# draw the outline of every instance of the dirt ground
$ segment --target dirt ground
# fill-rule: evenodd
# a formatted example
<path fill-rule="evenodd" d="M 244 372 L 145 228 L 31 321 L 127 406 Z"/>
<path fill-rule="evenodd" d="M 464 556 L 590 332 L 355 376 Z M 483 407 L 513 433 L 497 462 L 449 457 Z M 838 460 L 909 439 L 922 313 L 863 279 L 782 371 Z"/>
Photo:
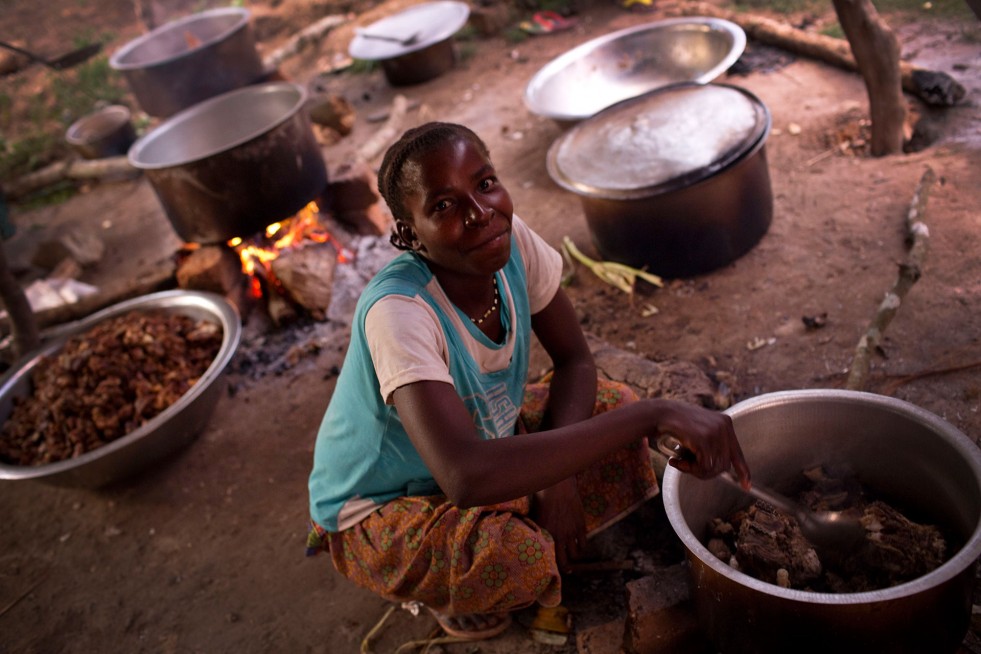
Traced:
<path fill-rule="evenodd" d="M 939 139 L 919 153 L 879 158 L 837 148 L 868 114 L 861 77 L 807 59 L 783 56 L 778 66 L 761 66 L 722 80 L 750 89 L 770 108 L 774 125 L 766 147 L 775 202 L 772 226 L 757 247 L 720 271 L 640 290 L 633 300 L 578 267 L 569 290 L 585 329 L 610 344 L 651 360 L 691 362 L 714 381 L 721 401 L 734 401 L 777 390 L 843 387 L 855 348 L 906 255 L 902 224 L 916 185 L 928 165 L 939 176 L 928 203 L 929 253 L 924 271 L 887 331 L 866 390 L 891 394 L 937 414 L 977 440 L 981 436 L 981 182 L 981 22 L 969 17 L 940 19 L 925 11 L 888 17 L 909 61 L 950 74 L 968 89 L 961 105 L 939 111 Z M 207 428 L 189 449 L 147 473 L 96 492 L 14 481 L 0 484 L 0 652 L 355 652 L 389 605 L 337 576 L 324 558 L 305 559 L 306 485 L 316 428 L 330 396 L 347 339 L 343 320 L 276 330 L 252 317 L 223 395 Z M 249 3 L 269 28 L 259 45 L 265 52 L 330 8 L 368 9 L 281 69 L 287 77 L 345 95 L 360 116 L 351 135 L 323 150 L 332 172 L 380 127 L 363 118 L 388 108 L 396 92 L 418 102 L 406 123 L 438 118 L 468 124 L 485 138 L 519 214 L 556 247 L 566 235 L 595 257 L 578 199 L 550 182 L 543 155 L 562 128 L 527 111 L 520 98 L 527 81 L 542 64 L 580 42 L 610 31 L 668 15 L 677 4 L 660 3 L 653 14 L 631 13 L 612 2 L 580 3 L 575 28 L 514 43 L 502 35 L 469 39 L 459 66 L 426 84 L 393 90 L 379 72 L 322 77 L 317 74 L 347 48 L 354 23 L 366 24 L 408 3 L 282 1 Z M 12 262 L 23 262 L 44 237 L 75 223 L 97 226 L 107 254 L 82 280 L 102 288 L 151 276 L 171 262 L 180 245 L 145 178 L 93 185 L 64 204 L 35 209 L 12 207 L 17 236 L 4 244 Z M 88 24 L 114 33 L 108 52 L 142 32 L 130 2 L 0 2 L 4 27 L 46 53 L 58 51 L 68 25 Z M 610 550 L 663 565 L 681 561 L 681 551 L 656 499 L 605 544 Z M 565 599 L 579 629 L 623 616 L 623 585 L 634 573 L 614 572 L 570 577 Z M 434 621 L 399 609 L 372 640 L 372 652 L 390 652 L 431 632 Z M 560 648 L 533 642 L 520 622 L 494 642 L 444 646 L 444 652 L 574 652 L 574 642 Z M 291 343 L 316 341 L 305 357 L 285 363 L 280 355 Z M 175 17 L 191 4 L 155 2 L 164 18 Z M 823 317 L 824 327 L 806 330 L 804 318 Z"/>

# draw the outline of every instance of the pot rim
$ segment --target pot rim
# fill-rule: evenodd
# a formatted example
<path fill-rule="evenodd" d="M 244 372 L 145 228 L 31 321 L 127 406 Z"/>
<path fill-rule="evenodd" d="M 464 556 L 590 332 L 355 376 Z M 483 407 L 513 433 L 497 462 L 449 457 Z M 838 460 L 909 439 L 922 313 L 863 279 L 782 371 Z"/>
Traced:
<path fill-rule="evenodd" d="M 109 136 L 128 125 L 131 119 L 131 111 L 124 105 L 114 103 L 83 116 L 72 123 L 66 131 L 65 139 L 70 145 L 83 146 L 90 145 L 96 140 Z M 100 120 L 104 121 L 103 128 L 96 133 L 94 139 L 92 133 L 86 133 L 85 129 L 93 124 L 97 124 Z"/>
<path fill-rule="evenodd" d="M 594 38 L 571 49 L 551 60 L 535 73 L 526 85 L 523 97 L 526 107 L 534 113 L 558 121 L 573 122 L 582 120 L 596 114 L 568 113 L 551 110 L 541 105 L 536 98 L 535 91 L 559 71 L 563 69 L 570 63 L 582 58 L 610 42 L 639 32 L 685 24 L 704 25 L 730 34 L 733 39 L 733 46 L 727 56 L 715 66 L 691 81 L 699 83 L 708 83 L 715 79 L 736 62 L 745 50 L 746 40 L 745 31 L 738 25 L 730 21 L 720 18 L 701 16 L 662 19 L 622 29 Z"/>
<path fill-rule="evenodd" d="M 247 27 L 251 16 L 251 11 L 243 7 L 224 7 L 198 12 L 169 22 L 128 42 L 110 56 L 109 63 L 114 70 L 124 71 L 149 69 L 162 66 L 187 57 L 218 42 L 226 40 L 228 36 Z M 197 47 L 189 48 L 156 60 L 136 62 L 126 62 L 125 58 L 150 41 L 165 33 L 173 31 L 192 23 L 211 18 L 225 15 L 240 16 L 238 20 L 221 33 L 206 41 L 202 41 Z"/>
<path fill-rule="evenodd" d="M 428 13 L 437 14 L 443 10 L 445 16 L 432 16 L 426 22 L 427 26 L 436 22 L 436 30 L 426 35 L 417 42 L 407 46 L 375 39 L 367 39 L 359 34 L 355 34 L 348 47 L 348 52 L 351 57 L 367 61 L 381 61 L 398 58 L 430 47 L 452 38 L 466 23 L 470 14 L 470 8 L 467 3 L 454 0 L 440 0 L 432 2 L 426 2 L 410 6 L 399 12 L 380 19 L 366 26 L 363 31 L 369 32 L 378 27 L 383 34 L 388 26 L 396 24 L 400 21 L 412 18 L 414 14 L 424 15 Z"/>
<path fill-rule="evenodd" d="M 788 600 L 817 604 L 838 605 L 858 605 L 900 599 L 938 586 L 958 576 L 981 556 L 981 515 L 969 538 L 957 552 L 937 568 L 925 575 L 890 588 L 851 593 L 825 593 L 784 588 L 764 582 L 733 568 L 713 555 L 691 531 L 681 510 L 678 498 L 679 486 L 683 473 L 668 465 L 665 471 L 662 486 L 664 506 L 669 522 L 687 550 L 704 564 L 720 575 L 760 593 Z M 847 402 L 870 403 L 909 417 L 946 437 L 975 471 L 977 477 L 981 480 L 981 449 L 960 430 L 932 413 L 902 400 L 867 392 L 833 389 L 808 389 L 766 393 L 737 403 L 723 412 L 732 417 L 768 405 L 775 405 L 806 398 L 832 398 Z"/>
<path fill-rule="evenodd" d="M 309 94 L 304 86 L 292 82 L 276 81 L 242 87 L 210 98 L 189 107 L 170 117 L 134 142 L 128 152 L 128 161 L 133 167 L 144 170 L 159 170 L 173 168 L 196 162 L 233 149 L 266 134 L 294 117 L 304 106 Z M 153 163 L 140 160 L 140 156 L 144 150 L 182 123 L 193 120 L 199 115 L 207 113 L 224 104 L 233 104 L 240 100 L 240 96 L 257 96 L 289 92 L 296 93 L 296 100 L 287 110 L 270 122 L 245 135 L 192 156 L 163 163 Z M 246 98 L 243 102 L 254 102 L 256 98 Z"/>
<path fill-rule="evenodd" d="M 87 317 L 61 327 L 50 341 L 33 352 L 30 359 L 24 359 L 13 373 L 5 377 L 0 388 L 5 392 L 17 385 L 25 375 L 29 374 L 41 357 L 49 356 L 61 350 L 71 337 L 83 334 L 100 322 L 123 315 L 132 310 L 162 310 L 201 309 L 209 313 L 216 323 L 222 327 L 222 343 L 214 359 L 194 385 L 175 402 L 145 423 L 132 431 L 95 449 L 83 453 L 76 457 L 34 466 L 24 466 L 0 463 L 0 480 L 51 480 L 82 469 L 88 464 L 110 458 L 117 452 L 127 449 L 156 431 L 190 406 L 218 380 L 233 357 L 241 339 L 241 319 L 237 308 L 224 297 L 212 292 L 175 289 L 163 291 L 126 300 L 101 310 Z"/>
<path fill-rule="evenodd" d="M 583 197 L 607 200 L 637 200 L 650 198 L 677 190 L 688 188 L 722 173 L 748 158 L 764 147 L 772 128 L 772 116 L 766 104 L 752 92 L 742 87 L 724 83 L 703 83 L 686 81 L 666 85 L 616 103 L 604 109 L 558 137 L 549 148 L 546 157 L 546 167 L 550 176 L 558 185 Z M 589 125 L 601 121 L 633 104 L 640 104 L 652 97 L 680 90 L 699 87 L 715 87 L 733 90 L 744 95 L 754 105 L 760 117 L 756 131 L 741 147 L 725 153 L 709 164 L 652 185 L 633 188 L 604 188 L 571 179 L 563 173 L 558 163 L 559 152 L 566 140 L 573 137 L 581 125 Z"/>

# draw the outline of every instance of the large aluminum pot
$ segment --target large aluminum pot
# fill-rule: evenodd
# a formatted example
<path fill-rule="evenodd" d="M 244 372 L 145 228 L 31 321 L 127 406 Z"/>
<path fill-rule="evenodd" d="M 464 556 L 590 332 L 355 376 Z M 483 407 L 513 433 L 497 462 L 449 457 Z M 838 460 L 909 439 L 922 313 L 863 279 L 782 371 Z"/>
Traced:
<path fill-rule="evenodd" d="M 289 82 L 272 82 L 242 88 L 207 100 L 175 115 L 136 141 L 128 152 L 129 163 L 145 172 L 178 236 L 188 242 L 207 243 L 224 242 L 236 236 L 247 237 L 259 233 L 272 223 L 290 217 L 323 192 L 327 182 L 326 166 L 304 105 L 308 94 L 303 87 Z"/>
<path fill-rule="evenodd" d="M 229 7 L 200 12 L 163 25 L 127 43 L 110 57 L 110 66 L 121 72 L 143 111 L 152 116 L 167 117 L 210 97 L 259 81 L 264 75 L 263 65 L 257 50 L 250 24 L 250 11 L 243 8 Z"/>
<path fill-rule="evenodd" d="M 756 482 L 779 489 L 805 469 L 821 464 L 843 464 L 854 470 L 863 485 L 918 520 L 939 525 L 945 532 L 954 554 L 941 566 L 928 574 L 895 587 L 868 592 L 837 594 L 784 589 L 743 574 L 712 555 L 703 543 L 707 526 L 714 517 L 723 517 L 748 500 L 721 480 L 702 481 L 668 467 L 661 490 L 668 519 L 685 546 L 693 585 L 692 596 L 700 626 L 722 654 L 740 653 L 887 652 L 891 654 L 956 653 L 970 623 L 976 563 L 981 551 L 981 450 L 964 433 L 935 415 L 903 401 L 868 393 L 839 390 L 803 390 L 770 393 L 735 404 L 728 411 Z"/>
<path fill-rule="evenodd" d="M 550 147 L 547 157 L 547 169 L 555 182 L 579 196 L 594 245 L 604 258 L 645 269 L 666 277 L 685 277 L 706 273 L 727 264 L 749 251 L 766 234 L 772 218 L 773 200 L 764 146 L 771 124 L 769 110 L 754 94 L 732 85 L 684 82 L 663 87 L 613 105 L 564 132 Z"/>

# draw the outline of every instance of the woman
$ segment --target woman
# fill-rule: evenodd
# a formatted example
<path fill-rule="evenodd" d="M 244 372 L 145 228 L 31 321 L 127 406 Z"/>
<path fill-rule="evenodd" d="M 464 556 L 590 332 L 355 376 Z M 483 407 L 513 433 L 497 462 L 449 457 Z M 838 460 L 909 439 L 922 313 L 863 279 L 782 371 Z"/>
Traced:
<path fill-rule="evenodd" d="M 430 123 L 408 131 L 387 152 L 378 174 L 379 188 L 395 219 L 392 242 L 404 252 L 379 272 L 364 290 L 356 310 L 348 354 L 318 435 L 310 480 L 311 550 L 327 549 L 340 573 L 392 601 L 418 601 L 430 609 L 448 633 L 465 638 L 485 638 L 507 629 L 511 611 L 536 603 L 553 607 L 561 600 L 561 571 L 582 554 L 586 539 L 658 491 L 644 437 L 673 433 L 693 455 L 670 464 L 703 478 L 730 469 L 748 486 L 749 472 L 727 415 L 679 402 L 636 399 L 625 386 L 597 380 L 595 365 L 570 301 L 560 287 L 562 257 L 514 215 L 510 195 L 498 179 L 484 142 L 460 124 Z M 548 382 L 526 387 L 529 348 L 534 334 L 554 363 Z"/>

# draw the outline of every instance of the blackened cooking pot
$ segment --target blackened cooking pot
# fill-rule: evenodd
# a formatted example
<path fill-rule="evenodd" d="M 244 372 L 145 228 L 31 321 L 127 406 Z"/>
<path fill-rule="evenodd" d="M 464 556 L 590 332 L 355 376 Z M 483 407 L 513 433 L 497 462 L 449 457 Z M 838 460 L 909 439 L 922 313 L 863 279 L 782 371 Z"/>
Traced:
<path fill-rule="evenodd" d="M 825 654 L 829 653 L 950 654 L 957 652 L 971 621 L 976 564 L 981 551 L 981 451 L 971 438 L 934 414 L 897 399 L 864 392 L 816 389 L 770 393 L 746 400 L 727 409 L 756 482 L 778 489 L 814 465 L 847 466 L 865 488 L 919 522 L 940 526 L 951 549 L 947 561 L 926 575 L 896 586 L 875 591 L 838 594 L 795 590 L 766 583 L 739 571 L 714 556 L 703 543 L 710 520 L 726 516 L 747 502 L 743 495 L 721 480 L 702 481 L 668 467 L 661 490 L 668 519 L 685 547 L 691 575 L 693 601 L 700 627 L 722 654 Z"/>
<path fill-rule="evenodd" d="M 250 24 L 250 12 L 245 8 L 228 7 L 200 12 L 163 25 L 129 42 L 111 56 L 109 62 L 112 68 L 121 72 L 143 111 L 152 116 L 167 117 L 210 97 L 259 81 L 264 75 L 263 65 L 257 50 Z"/>
<path fill-rule="evenodd" d="M 614 105 L 581 122 L 560 136 L 549 149 L 546 166 L 554 182 L 578 195 L 595 246 L 604 258 L 645 269 L 666 277 L 684 277 L 705 273 L 727 264 L 751 250 L 767 232 L 772 218 L 773 202 L 765 149 L 771 121 L 767 107 L 749 91 L 730 85 L 683 82 L 662 87 Z"/>
<path fill-rule="evenodd" d="M 271 82 L 238 89 L 204 101 L 171 117 L 135 142 L 128 152 L 129 162 L 148 178 L 178 236 L 187 242 L 214 243 L 257 234 L 270 224 L 289 217 L 320 196 L 327 184 L 326 166 L 305 108 L 307 93 L 303 87 L 290 82 Z"/>

